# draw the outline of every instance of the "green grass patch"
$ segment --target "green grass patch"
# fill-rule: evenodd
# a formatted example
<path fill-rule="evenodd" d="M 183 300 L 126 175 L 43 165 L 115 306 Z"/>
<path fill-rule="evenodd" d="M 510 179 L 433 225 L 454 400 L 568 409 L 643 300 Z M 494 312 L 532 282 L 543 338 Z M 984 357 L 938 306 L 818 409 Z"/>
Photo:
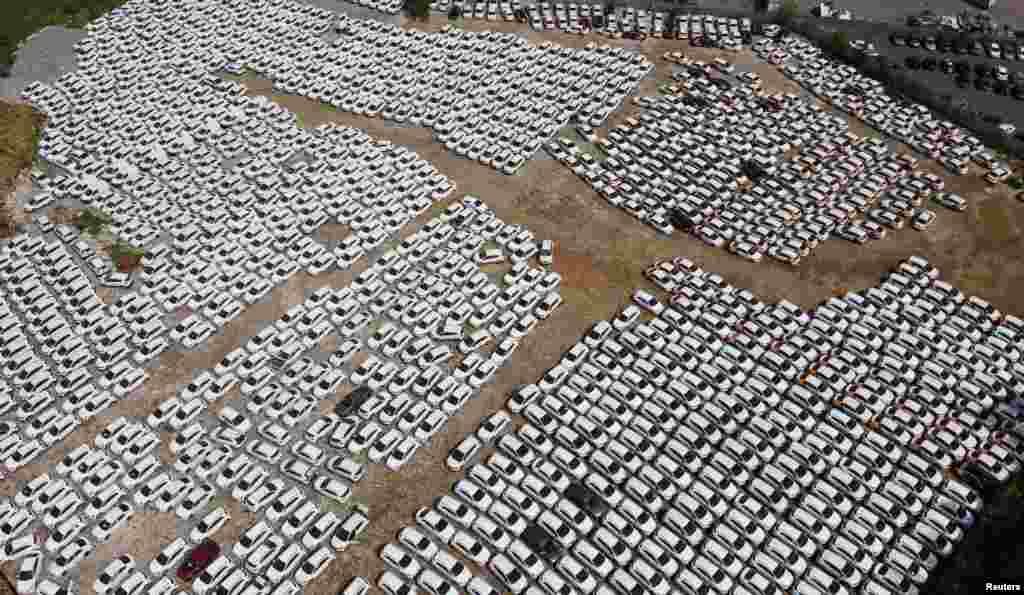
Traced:
<path fill-rule="evenodd" d="M 996 286 L 994 273 L 990 270 L 986 269 L 971 269 L 961 274 L 959 283 L 956 284 L 962 287 L 966 293 L 979 293 L 979 290 L 985 291 L 993 289 Z"/>
<path fill-rule="evenodd" d="M 0 101 L 0 193 L 13 189 L 16 176 L 20 171 L 31 166 L 34 161 L 42 128 L 46 118 L 32 107 Z"/>
<path fill-rule="evenodd" d="M 1011 240 L 1017 236 L 1016 229 L 1009 219 L 1009 214 L 1003 204 L 999 201 L 990 199 L 979 205 L 978 210 L 979 221 L 984 231 L 984 236 L 996 242 L 1003 242 Z"/>
<path fill-rule="evenodd" d="M 566 304 L 579 314 L 582 319 L 595 321 L 608 318 L 614 315 L 618 307 L 618 303 L 609 303 L 606 297 L 602 296 L 600 291 L 594 287 L 569 287 L 563 286 L 558 289 Z"/>

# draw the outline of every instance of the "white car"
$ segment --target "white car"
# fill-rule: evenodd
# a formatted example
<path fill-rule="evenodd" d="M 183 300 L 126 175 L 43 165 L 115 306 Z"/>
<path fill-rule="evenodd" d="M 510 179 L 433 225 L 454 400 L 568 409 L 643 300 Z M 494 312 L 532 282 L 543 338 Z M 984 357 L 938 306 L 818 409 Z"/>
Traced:
<path fill-rule="evenodd" d="M 62 548 L 53 559 L 47 570 L 49 574 L 55 577 L 61 578 L 71 569 L 77 566 L 79 562 L 92 553 L 93 547 L 91 543 L 84 537 L 77 537 Z"/>
<path fill-rule="evenodd" d="M 115 530 L 125 524 L 132 515 L 133 511 L 131 507 L 124 503 L 118 503 L 104 514 L 96 525 L 92 530 L 92 536 L 98 544 L 108 540 Z"/>
<path fill-rule="evenodd" d="M 178 538 L 173 541 L 162 549 L 160 553 L 150 563 L 149 569 L 151 573 L 156 576 L 163 575 L 180 562 L 188 551 L 188 542 L 182 538 Z"/>
<path fill-rule="evenodd" d="M 190 532 L 189 539 L 194 543 L 200 543 L 225 525 L 231 517 L 222 507 L 218 507 L 203 517 Z"/>
<path fill-rule="evenodd" d="M 35 551 L 22 558 L 17 570 L 16 577 L 16 588 L 18 593 L 23 594 L 35 593 L 39 577 L 43 562 L 41 553 Z"/>
<path fill-rule="evenodd" d="M 95 592 L 99 595 L 103 595 L 114 590 L 130 575 L 134 568 L 135 564 L 134 559 L 127 555 L 123 555 L 106 564 L 101 572 L 99 572 L 93 586 Z"/>
<path fill-rule="evenodd" d="M 296 570 L 296 580 L 300 585 L 304 585 L 321 574 L 326 567 L 335 559 L 336 555 L 332 548 L 320 547 L 309 555 Z"/>
<path fill-rule="evenodd" d="M 273 583 L 278 583 L 291 574 L 300 562 L 305 551 L 300 545 L 293 543 L 287 546 L 275 559 L 270 565 L 266 572 L 266 578 Z"/>
<path fill-rule="evenodd" d="M 638 289 L 634 291 L 632 298 L 635 303 L 641 307 L 658 316 L 664 311 L 665 307 L 653 294 L 641 289 Z"/>

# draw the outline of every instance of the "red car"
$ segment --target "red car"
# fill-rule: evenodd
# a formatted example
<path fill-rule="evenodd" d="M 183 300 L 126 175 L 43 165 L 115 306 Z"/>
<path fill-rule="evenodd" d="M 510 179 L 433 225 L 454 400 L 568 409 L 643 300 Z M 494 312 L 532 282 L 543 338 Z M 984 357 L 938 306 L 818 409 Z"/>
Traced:
<path fill-rule="evenodd" d="M 202 543 L 192 550 L 187 557 L 185 562 L 177 569 L 177 578 L 187 581 L 191 580 L 196 576 L 203 572 L 212 562 L 218 558 L 221 553 L 221 547 L 215 542 L 208 540 Z"/>

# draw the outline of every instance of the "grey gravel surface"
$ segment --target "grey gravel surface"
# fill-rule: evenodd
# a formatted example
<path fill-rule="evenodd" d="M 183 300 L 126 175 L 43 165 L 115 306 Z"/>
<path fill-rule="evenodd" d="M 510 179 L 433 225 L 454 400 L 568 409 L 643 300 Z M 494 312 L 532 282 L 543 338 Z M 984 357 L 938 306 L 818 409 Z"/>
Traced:
<path fill-rule="evenodd" d="M 1018 129 L 1024 129 L 1024 101 L 1015 100 L 1010 96 L 1000 96 L 990 92 L 977 91 L 973 86 L 966 89 L 958 89 L 953 76 L 937 71 L 911 71 L 917 79 L 925 83 L 938 94 L 965 98 L 972 108 L 982 112 L 1003 116 L 1007 121 L 1016 125 Z M 979 63 L 990 65 L 997 64 L 1005 66 L 1010 72 L 1024 71 L 1024 63 L 1013 60 L 993 60 L 985 56 L 959 55 L 952 53 L 947 54 L 929 51 L 923 48 L 914 48 L 895 46 L 889 41 L 889 36 L 896 28 L 879 26 L 868 23 L 844 23 L 841 28 L 847 31 L 851 39 L 861 39 L 874 44 L 879 51 L 891 60 L 903 64 L 906 58 L 912 55 L 923 59 L 930 56 L 940 60 L 948 58 L 955 62 L 965 59 L 973 65 Z"/>
<path fill-rule="evenodd" d="M 361 19 L 374 20 L 386 23 L 398 24 L 401 19 L 400 15 L 392 15 L 351 3 L 337 0 L 300 0 L 301 2 L 340 14 L 344 14 L 352 18 Z"/>
<path fill-rule="evenodd" d="M 930 10 L 941 16 L 946 15 L 956 15 L 966 10 L 977 10 L 974 6 L 963 0 L 903 0 L 898 2 L 882 0 L 836 0 L 834 3 L 837 8 L 850 10 L 855 18 L 880 22 L 904 24 L 908 15 L 918 14 L 925 10 Z M 1024 28 L 1024 3 L 1019 0 L 997 0 L 995 7 L 989 11 L 994 21 L 1001 25 L 1005 24 L 1018 29 Z M 818 0 L 798 0 L 802 11 L 809 13 L 811 9 L 818 4 Z"/>
<path fill-rule="evenodd" d="M 9 78 L 0 78 L 0 96 L 15 97 L 29 83 L 33 81 L 52 82 L 64 74 L 77 68 L 77 60 L 74 53 L 74 45 L 86 36 L 85 30 L 53 26 L 44 28 L 26 40 L 18 52 Z"/>

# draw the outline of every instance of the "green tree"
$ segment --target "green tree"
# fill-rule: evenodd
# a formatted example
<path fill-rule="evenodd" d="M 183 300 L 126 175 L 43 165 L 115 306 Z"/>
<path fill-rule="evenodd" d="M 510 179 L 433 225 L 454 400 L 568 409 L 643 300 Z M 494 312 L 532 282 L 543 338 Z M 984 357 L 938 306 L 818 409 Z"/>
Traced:
<path fill-rule="evenodd" d="M 787 22 L 791 21 L 799 15 L 799 5 L 798 0 L 783 0 L 780 9 L 780 15 L 783 20 Z"/>
<path fill-rule="evenodd" d="M 407 0 L 406 5 L 406 10 L 410 17 L 422 21 L 426 21 L 429 19 L 430 11 L 430 0 Z"/>
<path fill-rule="evenodd" d="M 93 236 L 97 236 L 105 232 L 113 221 L 112 216 L 100 209 L 92 208 L 87 208 L 82 211 L 78 217 L 77 224 L 80 230 Z"/>
<path fill-rule="evenodd" d="M 850 47 L 848 42 L 850 42 L 848 34 L 844 31 L 835 31 L 832 35 L 829 41 L 829 46 L 833 54 L 840 56 L 848 56 Z"/>

